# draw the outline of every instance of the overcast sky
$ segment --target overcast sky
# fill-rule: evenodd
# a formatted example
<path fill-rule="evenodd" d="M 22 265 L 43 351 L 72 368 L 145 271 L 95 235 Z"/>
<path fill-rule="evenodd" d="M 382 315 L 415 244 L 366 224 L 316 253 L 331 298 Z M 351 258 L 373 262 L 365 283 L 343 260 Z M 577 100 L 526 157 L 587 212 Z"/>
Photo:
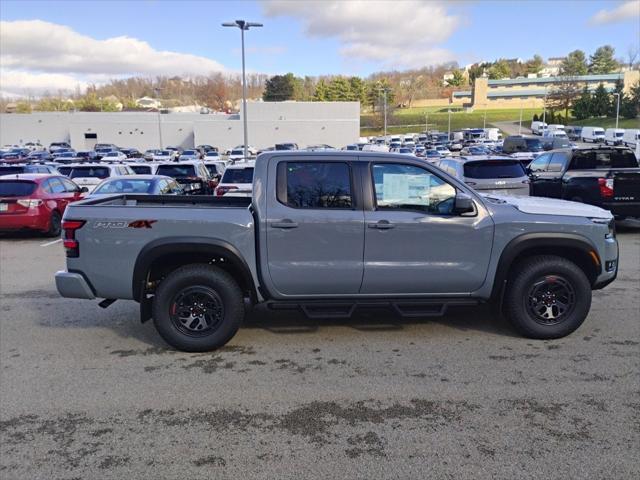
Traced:
<path fill-rule="evenodd" d="M 265 27 L 247 32 L 247 66 L 250 70 L 267 73 L 284 73 L 290 71 L 298 75 L 339 74 L 365 76 L 377 70 L 415 68 L 454 60 L 463 65 L 477 61 L 519 57 L 526 59 L 537 53 L 545 58 L 563 55 L 578 48 L 590 53 L 603 43 L 614 46 L 619 57 L 625 58 L 630 47 L 638 48 L 640 33 L 640 0 L 622 1 L 436 1 L 414 0 L 381 1 L 339 0 L 305 1 L 277 0 L 224 2 L 151 0 L 131 1 L 49 1 L 0 0 L 0 94 L 9 95 L 84 88 L 87 84 L 130 75 L 196 75 L 218 71 L 234 73 L 240 69 L 239 30 L 220 27 L 221 22 L 242 18 L 263 23 Z"/>

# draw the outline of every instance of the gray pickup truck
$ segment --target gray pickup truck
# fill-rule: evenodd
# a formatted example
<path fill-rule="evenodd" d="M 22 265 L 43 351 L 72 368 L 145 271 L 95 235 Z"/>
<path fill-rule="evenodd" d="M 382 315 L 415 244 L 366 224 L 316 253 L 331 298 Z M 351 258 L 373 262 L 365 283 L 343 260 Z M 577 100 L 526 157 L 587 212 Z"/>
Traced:
<path fill-rule="evenodd" d="M 414 157 L 384 153 L 335 151 L 329 152 L 276 152 L 260 154 L 255 166 L 252 198 L 120 195 L 77 202 L 67 208 L 62 222 L 68 269 L 55 274 L 56 285 L 62 297 L 101 299 L 104 308 L 118 298 L 139 301 L 142 322 L 152 318 L 159 333 L 173 347 L 188 351 L 207 351 L 221 346 L 233 338 L 249 306 L 261 303 L 272 309 L 297 309 L 311 317 L 349 317 L 358 307 L 386 307 L 403 316 L 443 315 L 448 306 L 493 302 L 521 334 L 534 338 L 559 338 L 579 328 L 590 310 L 591 290 L 602 288 L 615 279 L 618 267 L 618 248 L 611 213 L 594 206 L 546 198 L 482 196 L 436 167 Z"/>

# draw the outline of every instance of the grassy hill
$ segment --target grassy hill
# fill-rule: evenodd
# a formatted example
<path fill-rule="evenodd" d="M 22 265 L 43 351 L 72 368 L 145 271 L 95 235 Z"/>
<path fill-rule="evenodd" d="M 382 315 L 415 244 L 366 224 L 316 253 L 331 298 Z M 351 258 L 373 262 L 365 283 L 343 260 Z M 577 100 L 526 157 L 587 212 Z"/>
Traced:
<path fill-rule="evenodd" d="M 398 109 L 388 116 L 388 133 L 400 134 L 404 133 L 424 131 L 428 114 L 429 128 L 447 132 L 449 115 L 446 108 L 440 107 L 428 107 L 426 108 L 418 108 Z M 485 113 L 487 127 L 496 122 L 518 122 L 520 117 L 520 109 L 477 110 L 472 112 L 466 112 L 459 109 L 455 111 L 452 108 L 451 119 L 451 131 L 466 128 L 482 128 L 485 124 Z M 381 134 L 383 130 L 380 124 L 380 114 L 362 113 L 361 118 L 361 135 L 366 136 Z M 583 120 L 571 120 L 568 124 L 579 125 L 600 126 L 604 128 L 615 127 L 615 118 L 592 118 Z M 529 126 L 535 113 L 542 117 L 542 109 L 522 109 L 522 116 L 523 126 Z M 619 128 L 640 128 L 640 119 L 627 119 L 619 118 Z"/>

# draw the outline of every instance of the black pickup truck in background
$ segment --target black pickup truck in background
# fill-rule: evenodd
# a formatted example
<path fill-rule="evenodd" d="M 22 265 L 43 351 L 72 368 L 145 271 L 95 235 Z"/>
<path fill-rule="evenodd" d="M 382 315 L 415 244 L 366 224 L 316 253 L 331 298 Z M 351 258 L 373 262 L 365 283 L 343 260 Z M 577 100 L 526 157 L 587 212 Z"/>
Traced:
<path fill-rule="evenodd" d="M 640 169 L 633 151 L 627 148 L 602 146 L 575 150 L 562 149 L 545 152 L 532 161 L 528 168 L 531 195 L 575 201 L 590 204 L 609 210 L 618 219 L 629 217 L 640 217 Z"/>

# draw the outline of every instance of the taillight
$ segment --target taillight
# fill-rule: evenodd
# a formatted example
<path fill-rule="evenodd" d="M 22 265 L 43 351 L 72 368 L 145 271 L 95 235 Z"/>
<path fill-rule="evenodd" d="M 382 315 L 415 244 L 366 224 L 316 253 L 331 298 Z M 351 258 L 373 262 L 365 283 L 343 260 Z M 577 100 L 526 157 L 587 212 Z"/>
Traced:
<path fill-rule="evenodd" d="M 218 186 L 216 189 L 216 196 L 222 196 L 228 192 L 232 190 L 236 190 L 239 188 L 235 186 Z"/>
<path fill-rule="evenodd" d="M 82 227 L 85 223 L 85 221 L 79 220 L 68 220 L 62 222 L 62 228 L 64 232 L 63 237 L 63 245 L 66 251 L 66 256 L 69 257 L 75 258 L 79 256 L 79 244 L 75 237 L 75 232 Z"/>
<path fill-rule="evenodd" d="M 38 199 L 21 199 L 16 201 L 17 204 L 27 208 L 34 208 L 39 206 L 43 204 L 43 201 Z"/>
<path fill-rule="evenodd" d="M 611 178 L 607 179 L 603 178 L 598 178 L 598 183 L 601 197 L 606 198 L 612 198 L 614 195 L 614 180 Z"/>

